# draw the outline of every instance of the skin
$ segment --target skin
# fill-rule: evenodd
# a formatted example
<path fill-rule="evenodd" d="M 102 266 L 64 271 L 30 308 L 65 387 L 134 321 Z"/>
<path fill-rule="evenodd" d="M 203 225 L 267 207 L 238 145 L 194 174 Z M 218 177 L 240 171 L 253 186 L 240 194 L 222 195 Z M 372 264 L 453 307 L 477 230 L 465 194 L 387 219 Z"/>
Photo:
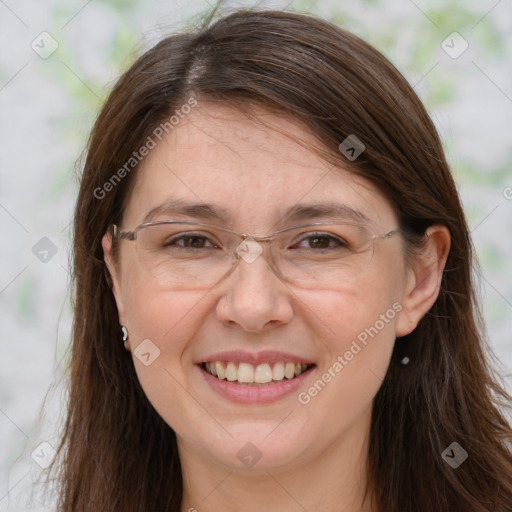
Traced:
<path fill-rule="evenodd" d="M 133 360 L 141 385 L 157 412 L 176 431 L 184 479 L 184 496 L 181 511 L 278 511 L 375 511 L 371 503 L 371 481 L 367 498 L 362 499 L 367 481 L 365 471 L 372 404 L 387 369 L 396 338 L 410 333 L 436 300 L 449 247 L 449 235 L 445 226 L 430 227 L 424 250 L 409 267 L 405 264 L 403 240 L 399 234 L 377 244 L 370 265 L 355 281 L 338 289 L 300 289 L 280 280 L 259 257 L 251 264 L 241 261 L 227 278 L 209 290 L 169 291 L 150 281 L 139 263 L 134 242 L 120 241 L 119 260 L 112 261 L 110 234 L 103 236 L 105 259 L 112 276 L 120 323 L 130 332 L 125 347 L 132 352 L 143 339 L 150 339 L 161 351 L 153 363 L 146 367 L 134 355 Z M 135 229 L 152 207 L 170 197 L 219 204 L 230 209 L 229 228 L 262 237 L 274 231 L 285 209 L 298 203 L 314 203 L 329 199 L 355 207 L 370 217 L 374 233 L 385 233 L 399 226 L 391 203 L 370 184 L 340 168 L 335 169 L 285 134 L 312 141 L 313 137 L 296 121 L 259 109 L 254 110 L 277 130 L 251 120 L 235 109 L 201 102 L 144 160 L 123 216 L 122 229 Z M 306 406 L 298 402 L 296 392 L 273 403 L 258 405 L 234 404 L 216 394 L 206 383 L 194 362 L 218 351 L 240 349 L 252 351 L 279 350 L 302 356 L 318 365 L 300 391 L 306 390 L 348 350 L 358 334 L 374 324 L 396 302 L 402 309 Z M 248 442 L 252 442 L 263 456 L 251 469 L 244 466 L 235 454 Z"/>

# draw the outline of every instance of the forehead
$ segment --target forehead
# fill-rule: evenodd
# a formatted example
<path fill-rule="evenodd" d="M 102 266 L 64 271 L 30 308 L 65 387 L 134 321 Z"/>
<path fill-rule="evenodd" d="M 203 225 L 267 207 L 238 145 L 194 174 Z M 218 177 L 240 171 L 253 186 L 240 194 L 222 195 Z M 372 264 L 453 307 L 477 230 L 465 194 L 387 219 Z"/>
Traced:
<path fill-rule="evenodd" d="M 195 203 L 195 209 L 188 209 L 203 216 L 202 221 L 215 217 L 210 204 L 222 215 L 215 219 L 235 228 L 252 229 L 266 233 L 269 227 L 275 227 L 280 220 L 293 219 L 290 213 L 296 213 L 301 207 L 324 204 L 333 211 L 362 214 L 361 219 L 377 225 L 384 224 L 388 225 L 395 220 L 391 205 L 370 183 L 341 168 L 334 167 L 299 142 L 318 144 L 312 134 L 295 120 L 255 106 L 251 118 L 231 107 L 200 103 L 171 130 L 144 159 L 136 170 L 135 181 L 124 216 L 124 225 L 132 227 L 157 216 L 169 218 L 173 210 L 167 207 Z"/>

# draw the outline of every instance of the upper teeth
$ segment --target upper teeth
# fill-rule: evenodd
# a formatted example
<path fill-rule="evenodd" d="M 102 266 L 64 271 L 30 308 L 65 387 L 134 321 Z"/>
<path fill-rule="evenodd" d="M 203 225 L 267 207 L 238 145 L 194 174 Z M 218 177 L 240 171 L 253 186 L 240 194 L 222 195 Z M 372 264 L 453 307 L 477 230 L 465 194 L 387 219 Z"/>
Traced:
<path fill-rule="evenodd" d="M 231 382 L 236 381 L 240 383 L 268 383 L 272 381 L 281 381 L 284 377 L 291 379 L 299 375 L 312 365 L 289 362 L 285 363 L 281 362 L 274 363 L 273 367 L 268 363 L 260 364 L 256 366 L 246 363 L 222 362 L 218 361 L 216 362 L 209 362 L 205 363 L 205 369 L 210 373 L 220 379 L 226 379 Z"/>

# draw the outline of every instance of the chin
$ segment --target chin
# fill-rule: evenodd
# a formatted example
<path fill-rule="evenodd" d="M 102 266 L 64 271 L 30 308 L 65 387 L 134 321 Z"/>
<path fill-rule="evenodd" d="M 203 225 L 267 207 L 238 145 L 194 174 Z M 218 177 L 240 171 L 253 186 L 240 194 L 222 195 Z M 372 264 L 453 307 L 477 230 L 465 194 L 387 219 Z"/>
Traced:
<path fill-rule="evenodd" d="M 297 423 L 291 432 L 289 424 L 279 426 L 279 422 L 271 421 L 266 421 L 259 424 L 252 422 L 243 422 L 228 428 L 232 437 L 223 431 L 221 440 L 215 444 L 219 449 L 212 452 L 212 438 L 208 439 L 208 449 L 212 458 L 216 459 L 231 470 L 238 472 L 250 472 L 254 474 L 260 471 L 266 471 L 292 467 L 304 454 L 304 447 L 310 446 L 315 440 L 305 438 L 301 428 Z"/>

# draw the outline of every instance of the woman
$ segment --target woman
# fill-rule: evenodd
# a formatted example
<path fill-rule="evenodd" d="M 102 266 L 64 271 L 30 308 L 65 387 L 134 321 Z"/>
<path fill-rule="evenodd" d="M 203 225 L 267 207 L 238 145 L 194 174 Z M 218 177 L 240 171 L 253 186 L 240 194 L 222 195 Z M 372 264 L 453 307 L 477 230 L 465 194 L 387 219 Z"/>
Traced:
<path fill-rule="evenodd" d="M 169 36 L 143 55 L 120 79 L 98 117 L 91 136 L 76 209 L 74 252 L 75 315 L 68 416 L 62 446 L 60 511 L 172 511 L 267 510 L 503 512 L 512 510 L 511 429 L 500 409 L 511 400 L 497 382 L 486 359 L 484 333 L 473 288 L 471 243 L 463 211 L 435 128 L 409 84 L 381 54 L 355 36 L 321 19 L 287 12 L 241 10 L 193 32 Z"/>

